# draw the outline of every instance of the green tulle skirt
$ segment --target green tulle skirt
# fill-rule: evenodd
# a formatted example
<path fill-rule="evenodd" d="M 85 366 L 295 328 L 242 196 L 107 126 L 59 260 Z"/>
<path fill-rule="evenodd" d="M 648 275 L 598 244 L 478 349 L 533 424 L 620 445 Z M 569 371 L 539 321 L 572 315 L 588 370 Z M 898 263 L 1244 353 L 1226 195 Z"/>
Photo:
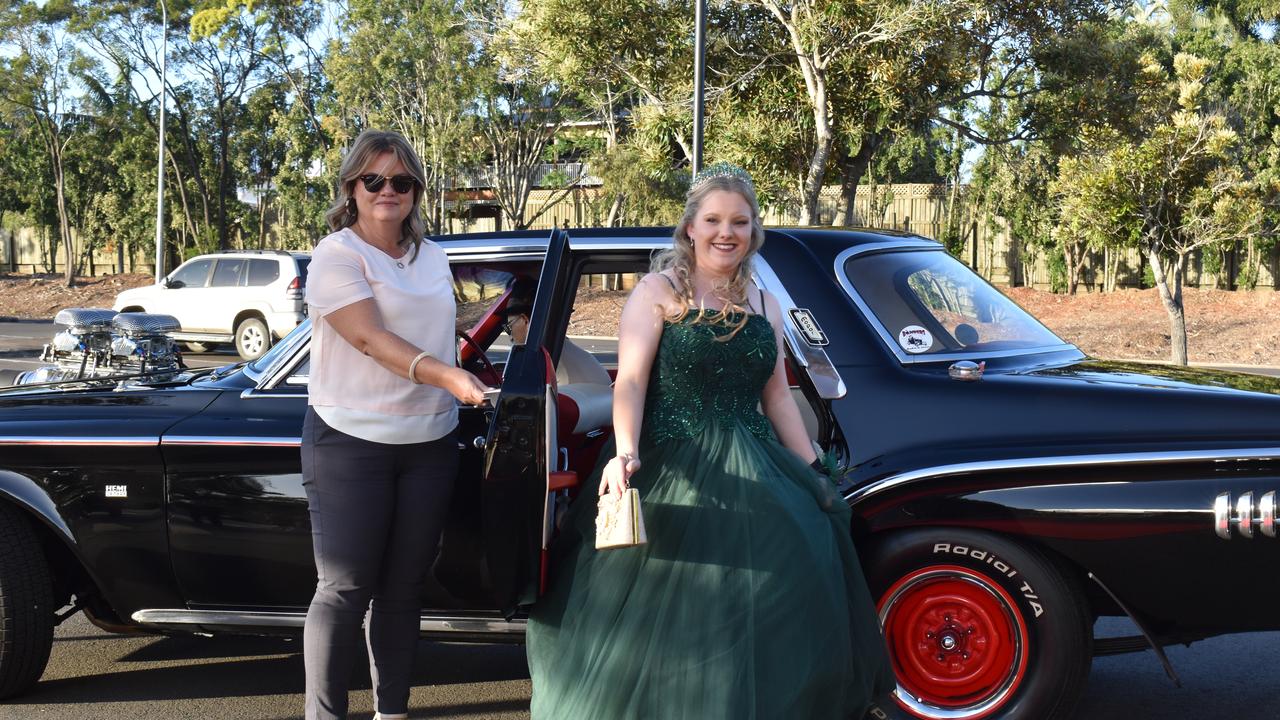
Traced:
<path fill-rule="evenodd" d="M 594 549 L 595 490 L 599 480 L 598 468 L 568 513 L 553 552 L 551 587 L 533 608 L 528 628 L 527 649 L 533 683 L 532 716 L 535 720 L 715 720 L 861 718 L 868 705 L 892 689 L 892 675 L 874 609 L 850 537 L 850 511 L 828 482 L 773 439 L 760 439 L 741 426 L 708 428 L 696 437 L 642 448 L 643 467 L 631 479 L 640 494 L 650 544 L 641 547 L 598 551 Z"/>

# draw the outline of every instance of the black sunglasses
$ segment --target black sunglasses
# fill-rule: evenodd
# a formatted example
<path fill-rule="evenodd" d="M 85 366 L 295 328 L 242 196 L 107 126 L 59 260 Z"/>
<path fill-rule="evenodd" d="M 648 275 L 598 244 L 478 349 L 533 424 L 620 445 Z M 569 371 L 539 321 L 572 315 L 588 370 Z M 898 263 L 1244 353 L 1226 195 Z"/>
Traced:
<path fill-rule="evenodd" d="M 417 179 L 410 175 L 396 175 L 389 178 L 375 174 L 365 174 L 357 177 L 367 191 L 371 193 L 377 193 L 382 189 L 387 180 L 390 180 L 392 189 L 399 194 L 409 193 L 417 184 Z"/>

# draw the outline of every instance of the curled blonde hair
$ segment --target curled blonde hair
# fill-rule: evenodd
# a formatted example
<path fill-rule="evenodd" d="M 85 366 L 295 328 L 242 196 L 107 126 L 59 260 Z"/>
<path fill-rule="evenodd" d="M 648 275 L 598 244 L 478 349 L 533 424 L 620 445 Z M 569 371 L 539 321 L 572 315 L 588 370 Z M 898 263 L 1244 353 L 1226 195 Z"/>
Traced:
<path fill-rule="evenodd" d="M 365 130 L 358 135 L 344 157 L 338 175 L 338 185 L 334 203 L 326 213 L 325 218 L 331 232 L 352 226 L 357 220 L 354 204 L 354 187 L 357 179 L 370 162 L 383 153 L 390 152 L 404 165 L 408 174 L 414 177 L 417 183 L 413 190 L 413 204 L 401 227 L 400 245 L 411 244 L 413 251 L 410 262 L 416 259 L 426 228 L 420 209 L 425 183 L 425 175 L 422 164 L 413 148 L 403 135 L 393 131 Z"/>
<path fill-rule="evenodd" d="M 680 310 L 666 318 L 673 322 L 680 322 L 697 306 L 697 313 L 692 322 L 710 322 L 704 300 L 695 302 L 692 278 L 696 260 L 693 244 L 686 229 L 694 220 L 703 201 L 711 192 L 722 191 L 737 193 L 746 200 L 751 210 L 751 232 L 747 251 L 733 276 L 725 284 L 714 287 L 712 293 L 722 304 L 723 308 L 716 322 L 732 328 L 731 332 L 719 337 L 723 341 L 727 341 L 739 332 L 749 319 L 748 310 L 747 291 L 753 268 L 753 260 L 764 243 L 765 233 L 760 217 L 758 201 L 752 184 L 744 177 L 722 175 L 695 182 L 688 191 L 683 214 L 673 233 L 672 246 L 657 253 L 652 259 L 650 271 L 655 273 L 671 270 L 679 282 L 676 291 L 682 301 Z M 736 322 L 729 319 L 736 316 Z"/>

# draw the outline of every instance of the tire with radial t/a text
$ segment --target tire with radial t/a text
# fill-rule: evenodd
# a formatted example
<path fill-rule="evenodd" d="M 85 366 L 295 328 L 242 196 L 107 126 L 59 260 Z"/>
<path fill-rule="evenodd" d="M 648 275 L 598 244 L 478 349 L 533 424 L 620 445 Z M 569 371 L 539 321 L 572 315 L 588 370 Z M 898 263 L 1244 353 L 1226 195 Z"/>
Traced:
<path fill-rule="evenodd" d="M 53 639 L 54 615 L 52 583 L 44 552 L 30 522 L 16 508 L 0 502 L 0 700 L 23 693 L 40 678 L 49 659 Z"/>
<path fill-rule="evenodd" d="M 950 718 L 964 720 L 1065 720 L 1071 717 L 1088 675 L 1092 657 L 1092 620 L 1076 582 L 1039 550 L 994 534 L 963 529 L 933 528 L 896 533 L 867 548 L 868 581 L 878 608 L 897 681 L 891 715 L 900 718 Z"/>

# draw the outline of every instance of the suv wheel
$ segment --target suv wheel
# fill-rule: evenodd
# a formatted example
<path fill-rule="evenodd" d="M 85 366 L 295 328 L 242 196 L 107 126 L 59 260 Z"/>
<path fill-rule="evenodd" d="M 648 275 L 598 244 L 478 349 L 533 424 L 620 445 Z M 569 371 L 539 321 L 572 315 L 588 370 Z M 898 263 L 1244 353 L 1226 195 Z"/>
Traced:
<path fill-rule="evenodd" d="M 23 692 L 40 678 L 48 661 L 53 641 L 54 611 L 51 579 L 39 541 L 27 520 L 13 507 L 0 504 L 0 700 Z"/>
<path fill-rule="evenodd" d="M 245 360 L 254 360 L 262 356 L 270 346 L 270 336 L 268 328 L 262 319 L 255 317 L 247 317 L 240 322 L 235 329 L 234 338 L 235 349 L 241 358 Z"/>

